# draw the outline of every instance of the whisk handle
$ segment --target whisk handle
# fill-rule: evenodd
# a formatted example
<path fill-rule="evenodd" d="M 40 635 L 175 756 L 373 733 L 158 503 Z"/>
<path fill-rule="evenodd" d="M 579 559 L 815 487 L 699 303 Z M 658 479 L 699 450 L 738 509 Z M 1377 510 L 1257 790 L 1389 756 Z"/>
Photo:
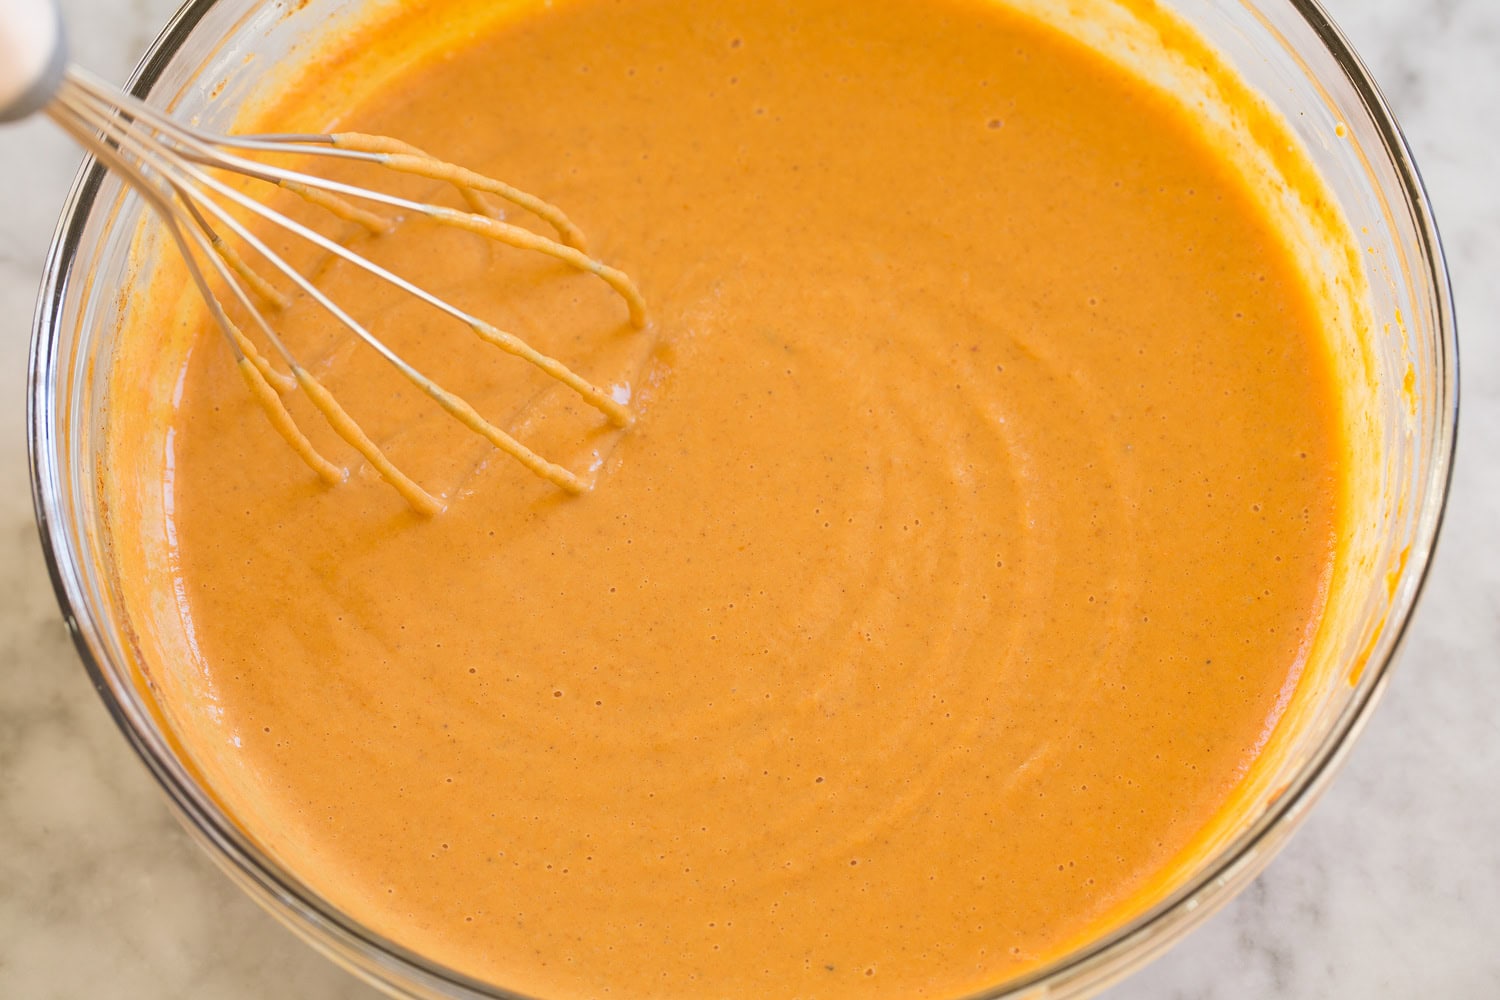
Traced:
<path fill-rule="evenodd" d="M 66 66 L 66 41 L 59 10 L 54 0 L 0 0 L 0 123 L 25 117 L 45 106 L 56 91 Z"/>

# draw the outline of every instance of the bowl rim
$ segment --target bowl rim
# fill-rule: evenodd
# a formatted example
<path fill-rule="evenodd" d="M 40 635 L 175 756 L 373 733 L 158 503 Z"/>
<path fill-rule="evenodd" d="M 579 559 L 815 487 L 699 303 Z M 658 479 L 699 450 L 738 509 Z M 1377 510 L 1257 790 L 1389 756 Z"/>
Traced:
<path fill-rule="evenodd" d="M 1439 376 L 1433 454 L 1422 482 L 1410 556 L 1399 572 L 1389 616 L 1351 697 L 1321 742 L 1262 816 L 1223 847 L 1177 890 L 1114 930 L 1023 975 L 972 995 L 971 1000 L 1003 1000 L 1080 975 L 1086 990 L 1132 971 L 1131 957 L 1150 957 L 1179 940 L 1236 894 L 1224 886 L 1259 874 L 1288 834 L 1296 828 L 1336 774 L 1381 697 L 1427 581 L 1450 497 L 1459 417 L 1459 353 L 1450 277 L 1430 200 L 1407 143 L 1388 104 L 1349 42 L 1316 0 L 1281 0 L 1303 19 L 1343 73 L 1373 124 L 1413 223 L 1423 266 L 1414 269 L 1433 296 Z M 263 906 L 329 957 L 374 985 L 390 988 L 393 983 L 350 958 L 362 958 L 430 989 L 458 988 L 475 997 L 527 1000 L 526 995 L 479 981 L 426 958 L 353 920 L 263 853 L 192 779 L 142 713 L 116 699 L 93 642 L 95 626 L 71 565 L 74 553 L 67 538 L 48 389 L 73 270 L 106 176 L 105 168 L 87 154 L 79 167 L 51 241 L 34 315 L 27 377 L 26 424 L 35 517 L 54 594 L 82 663 L 111 717 L 166 796 L 174 813 L 216 863 Z M 220 0 L 187 0 L 168 21 L 130 77 L 125 89 L 145 100 L 179 51 Z"/>

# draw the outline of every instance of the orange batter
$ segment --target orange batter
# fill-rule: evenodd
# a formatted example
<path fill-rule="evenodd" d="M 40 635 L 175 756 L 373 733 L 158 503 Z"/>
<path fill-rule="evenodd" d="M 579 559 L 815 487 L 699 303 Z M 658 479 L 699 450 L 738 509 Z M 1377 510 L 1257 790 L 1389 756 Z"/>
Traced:
<path fill-rule="evenodd" d="M 1343 456 L 1331 355 L 1303 275 L 1236 169 L 1177 105 L 1061 34 L 982 0 L 634 0 L 524 4 L 466 46 L 423 61 L 331 126 L 390 134 L 533 191 L 567 209 L 601 257 L 637 278 L 652 316 L 637 332 L 608 287 L 550 261 L 408 219 L 389 237 L 349 232 L 350 244 L 534 342 L 629 399 L 638 421 L 623 433 L 515 361 L 339 265 L 308 264 L 379 335 L 550 457 L 599 474 L 593 493 L 571 498 L 467 433 L 301 301 L 277 320 L 342 403 L 448 510 L 423 518 L 365 469 L 331 489 L 306 470 L 243 391 L 228 348 L 207 323 L 183 366 L 169 442 L 172 602 L 192 657 L 157 678 L 178 735 L 227 808 L 290 869 L 369 927 L 465 973 L 535 996 L 960 996 L 1037 966 L 1127 911 L 1231 799 L 1297 684 L 1333 561 Z M 355 467 L 347 448 L 306 420 L 320 447 Z M 419 196 L 450 199 L 441 185 L 413 182 Z"/>

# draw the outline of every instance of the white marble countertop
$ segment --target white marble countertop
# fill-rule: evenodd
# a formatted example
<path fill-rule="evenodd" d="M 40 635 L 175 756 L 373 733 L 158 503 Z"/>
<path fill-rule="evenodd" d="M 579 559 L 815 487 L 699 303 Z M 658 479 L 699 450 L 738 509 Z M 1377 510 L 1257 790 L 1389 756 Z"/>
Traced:
<path fill-rule="evenodd" d="M 1464 370 L 1459 456 L 1447 524 L 1427 590 L 1391 688 L 1341 776 L 1284 853 L 1251 888 L 1169 954 L 1108 995 L 1116 1000 L 1139 998 L 1500 998 L 1500 539 L 1500 237 L 1500 3 L 1495 0 L 1323 0 L 1383 86 L 1423 170 L 1447 248 L 1457 303 Z M 305 947 L 236 890 L 178 828 L 148 774 L 129 751 L 96 697 L 61 624 L 33 526 L 22 416 L 29 318 L 50 233 L 79 157 L 47 125 L 33 122 L 0 131 L 0 505 L 0 998 L 369 998 L 373 993 Z M 177 0 L 74 0 L 66 3 L 78 61 L 111 78 L 123 80 Z"/>

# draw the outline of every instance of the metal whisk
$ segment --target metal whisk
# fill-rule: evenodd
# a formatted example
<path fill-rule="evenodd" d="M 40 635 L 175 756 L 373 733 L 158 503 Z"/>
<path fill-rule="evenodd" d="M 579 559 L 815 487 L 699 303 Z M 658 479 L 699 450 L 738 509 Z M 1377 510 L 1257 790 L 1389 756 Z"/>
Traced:
<path fill-rule="evenodd" d="M 645 304 L 629 276 L 588 256 L 581 232 L 555 206 L 508 185 L 438 159 L 396 140 L 362 134 L 221 136 L 189 128 L 67 63 L 64 32 L 53 0 L 0 0 L 0 123 L 42 111 L 149 203 L 174 241 L 212 317 L 228 339 L 245 383 L 277 431 L 306 463 L 330 485 L 345 481 L 346 470 L 321 455 L 295 422 L 281 395 L 300 389 L 329 425 L 420 513 L 437 514 L 444 505 L 394 465 L 331 394 L 295 357 L 273 327 L 271 316 L 290 301 L 220 235 L 230 234 L 392 365 L 459 422 L 570 494 L 584 492 L 589 485 L 572 471 L 548 461 L 407 362 L 268 246 L 247 218 L 284 229 L 469 326 L 481 340 L 526 361 L 565 384 L 617 426 L 627 427 L 633 416 L 627 406 L 564 365 L 516 337 L 460 309 L 243 192 L 230 174 L 282 187 L 339 219 L 382 234 L 392 223 L 361 202 L 425 218 L 520 249 L 542 253 L 601 278 L 622 297 L 636 329 L 645 326 Z M 367 162 L 393 171 L 451 183 L 462 194 L 467 211 L 423 203 L 264 162 L 256 157 L 290 154 Z M 483 194 L 492 194 L 535 215 L 557 232 L 554 240 L 503 221 L 487 207 Z M 212 273 L 288 371 L 279 370 L 232 319 L 209 282 Z"/>

